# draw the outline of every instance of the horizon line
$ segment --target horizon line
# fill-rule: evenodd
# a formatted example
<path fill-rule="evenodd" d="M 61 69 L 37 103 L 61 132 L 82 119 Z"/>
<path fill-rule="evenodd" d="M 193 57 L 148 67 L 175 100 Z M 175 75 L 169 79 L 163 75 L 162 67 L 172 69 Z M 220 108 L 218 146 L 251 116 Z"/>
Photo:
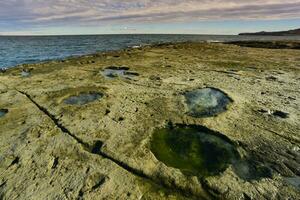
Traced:
<path fill-rule="evenodd" d="M 22 36 L 20 37 L 29 36 L 27 37 L 36 36 L 92 36 L 109 35 L 200 35 L 205 36 L 209 35 L 216 36 L 238 36 L 238 34 L 202 34 L 184 33 L 109 33 L 97 34 L 99 33 L 93 34 L 3 34 L 3 36 L 0 32 L 0 37 L 11 36 L 16 36 L 14 37 Z"/>

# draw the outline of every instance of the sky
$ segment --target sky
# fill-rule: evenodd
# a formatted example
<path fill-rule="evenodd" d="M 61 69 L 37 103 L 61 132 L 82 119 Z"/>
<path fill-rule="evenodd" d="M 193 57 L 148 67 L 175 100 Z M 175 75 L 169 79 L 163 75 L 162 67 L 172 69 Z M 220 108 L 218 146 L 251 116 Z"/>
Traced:
<path fill-rule="evenodd" d="M 270 31 L 295 29 L 300 27 L 300 0 L 140 0 L 138 1 L 128 0 L 24 0 L 0 0 L 0 35 L 57 35 L 90 34 L 156 34 L 160 33 L 173 34 L 236 34 L 242 32 Z"/>

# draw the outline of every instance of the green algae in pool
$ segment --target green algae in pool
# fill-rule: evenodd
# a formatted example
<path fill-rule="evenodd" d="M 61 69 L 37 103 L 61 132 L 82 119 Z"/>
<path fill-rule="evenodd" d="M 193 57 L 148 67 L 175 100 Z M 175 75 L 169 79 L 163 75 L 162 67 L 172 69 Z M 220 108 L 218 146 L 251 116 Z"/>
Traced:
<path fill-rule="evenodd" d="M 5 116 L 8 112 L 8 110 L 6 109 L 0 109 L 0 118 Z"/>
<path fill-rule="evenodd" d="M 155 131 L 151 142 L 151 151 L 153 152 L 157 159 L 164 163 L 168 166 L 180 169 L 184 174 L 202 177 L 216 175 L 222 172 L 232 163 L 240 159 L 239 155 L 234 146 L 226 137 L 201 126 L 196 126 L 178 125 L 171 128 L 164 128 Z"/>
<path fill-rule="evenodd" d="M 219 90 L 214 88 L 205 88 L 201 89 L 197 89 L 186 93 L 184 95 L 186 99 L 186 103 L 188 108 L 188 115 L 195 117 L 209 117 L 214 116 L 225 111 L 226 111 L 227 107 L 228 104 L 232 102 L 232 101 L 226 94 Z"/>
<path fill-rule="evenodd" d="M 104 95 L 101 93 L 95 92 L 91 92 L 89 93 L 84 93 L 80 94 L 77 96 L 73 96 L 69 97 L 66 99 L 64 101 L 65 104 L 76 105 L 84 105 L 90 103 L 99 99 L 103 97 Z"/>

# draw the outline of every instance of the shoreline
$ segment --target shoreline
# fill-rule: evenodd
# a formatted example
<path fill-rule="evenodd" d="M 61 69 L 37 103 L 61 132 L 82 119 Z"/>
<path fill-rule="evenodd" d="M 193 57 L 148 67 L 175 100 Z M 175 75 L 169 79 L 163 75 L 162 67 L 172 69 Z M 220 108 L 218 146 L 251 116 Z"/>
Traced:
<path fill-rule="evenodd" d="M 277 49 L 300 49 L 300 39 L 299 41 L 295 40 L 273 41 L 272 40 L 268 41 L 249 40 L 245 41 L 241 41 L 237 40 L 238 41 L 203 41 L 193 42 L 189 41 L 179 42 L 166 42 L 140 45 L 138 46 L 131 46 L 123 48 L 121 48 L 118 50 L 108 50 L 98 51 L 98 52 L 79 55 L 69 56 L 64 58 L 52 59 L 34 62 L 35 63 L 25 63 L 19 64 L 15 66 L 5 67 L 0 68 L 2 73 L 5 71 L 18 67 L 20 67 L 28 65 L 41 64 L 49 62 L 58 62 L 66 60 L 79 58 L 89 56 L 94 56 L 100 54 L 107 53 L 111 53 L 115 52 L 124 51 L 137 48 L 150 47 L 154 47 L 162 45 L 172 45 L 188 43 L 216 43 L 232 45 L 236 45 L 242 47 L 256 48 Z"/>

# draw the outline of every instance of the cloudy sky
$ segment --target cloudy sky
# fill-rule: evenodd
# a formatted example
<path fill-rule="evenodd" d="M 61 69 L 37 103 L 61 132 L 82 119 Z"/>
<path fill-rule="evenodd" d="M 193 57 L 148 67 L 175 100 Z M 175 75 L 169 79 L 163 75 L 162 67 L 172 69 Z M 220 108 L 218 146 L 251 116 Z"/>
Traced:
<path fill-rule="evenodd" d="M 300 0 L 141 0 L 137 1 L 131 0 L 28 0 L 0 0 L 0 34 L 90 34 L 131 33 L 174 33 L 207 34 L 235 34 L 239 32 L 266 30 L 278 30 L 300 28 Z"/>

